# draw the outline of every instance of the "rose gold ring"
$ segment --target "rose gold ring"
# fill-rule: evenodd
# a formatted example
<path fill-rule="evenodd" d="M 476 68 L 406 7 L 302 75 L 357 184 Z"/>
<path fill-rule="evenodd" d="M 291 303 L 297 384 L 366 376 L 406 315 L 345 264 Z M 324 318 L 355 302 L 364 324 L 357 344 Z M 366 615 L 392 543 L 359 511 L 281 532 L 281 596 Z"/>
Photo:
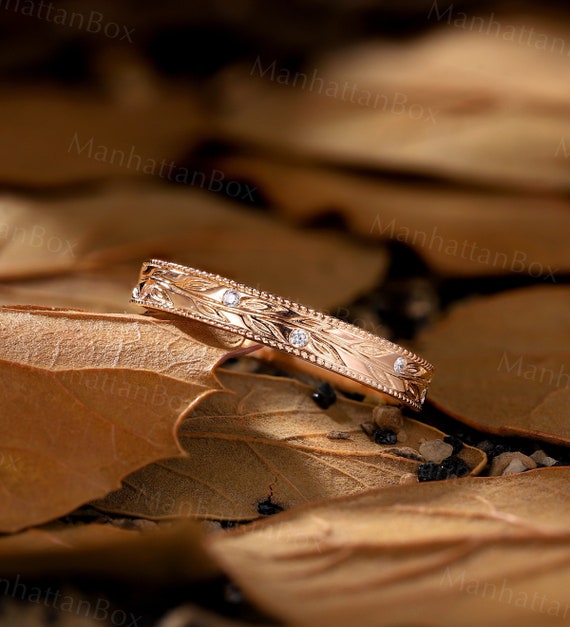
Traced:
<path fill-rule="evenodd" d="M 143 263 L 139 281 L 133 292 L 131 301 L 147 308 L 175 313 L 243 336 L 255 342 L 287 352 L 323 368 L 340 374 L 395 398 L 418 411 L 421 409 L 433 371 L 433 366 L 410 351 L 360 328 L 293 302 L 241 284 L 214 274 L 159 260 L 151 260 Z"/>

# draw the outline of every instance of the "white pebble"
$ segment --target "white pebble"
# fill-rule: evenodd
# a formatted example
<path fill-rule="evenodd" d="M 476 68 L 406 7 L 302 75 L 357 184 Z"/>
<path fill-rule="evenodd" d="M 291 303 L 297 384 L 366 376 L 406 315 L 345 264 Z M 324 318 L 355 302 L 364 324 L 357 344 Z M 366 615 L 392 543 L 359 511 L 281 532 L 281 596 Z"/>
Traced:
<path fill-rule="evenodd" d="M 427 440 L 420 444 L 419 451 L 426 461 L 432 461 L 440 464 L 444 459 L 452 455 L 453 451 L 453 446 L 440 439 L 436 439 L 432 440 Z"/>
<path fill-rule="evenodd" d="M 546 466 L 553 466 L 558 461 L 551 457 L 547 456 L 543 450 L 536 450 L 530 457 L 535 461 L 537 465 Z"/>
<path fill-rule="evenodd" d="M 515 472 L 520 472 L 531 469 L 536 468 L 536 462 L 531 458 L 519 452 L 505 452 L 493 458 L 489 473 L 490 476 L 502 476 L 509 467 L 508 474 L 512 474 Z M 521 462 L 516 464 L 511 465 L 514 460 Z M 515 469 L 520 468 L 519 471 Z"/>

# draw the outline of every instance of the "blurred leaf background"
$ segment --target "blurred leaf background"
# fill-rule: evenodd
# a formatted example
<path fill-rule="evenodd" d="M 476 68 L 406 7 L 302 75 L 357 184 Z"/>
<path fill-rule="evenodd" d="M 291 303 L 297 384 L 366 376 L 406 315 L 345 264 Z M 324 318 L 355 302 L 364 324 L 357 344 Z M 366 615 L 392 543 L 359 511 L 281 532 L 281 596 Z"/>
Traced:
<path fill-rule="evenodd" d="M 446 314 L 450 305 L 483 294 L 536 285 L 551 288 L 570 278 L 570 21 L 565 3 L 346 0 L 243 0 L 39 2 L 8 0 L 0 3 L 0 303 L 82 308 L 94 312 L 137 312 L 127 301 L 142 259 L 155 256 L 203 268 L 300 301 L 398 341 L 411 341 Z M 146 625 L 156 625 L 165 612 L 188 600 L 247 623 L 265 621 L 224 578 L 188 583 L 218 570 L 210 561 L 198 575 L 173 549 L 180 538 L 175 532 L 150 554 L 148 567 L 123 568 L 117 581 L 83 586 L 83 595 L 103 590 L 123 607 L 144 608 Z M 34 606 L 18 609 L 5 600 L 2 617 L 6 625 L 45 625 L 48 618 Z M 158 572 L 162 578 L 160 599 L 132 586 L 134 575 Z M 532 299 L 545 321 L 567 296 L 567 291 Z M 31 532 L 22 542 L 64 544 L 57 528 Z M 57 585 L 70 586 L 68 575 L 82 570 L 76 558 Z M 466 414 L 474 405 L 467 396 L 450 415 Z M 555 346 L 566 319 L 559 315 L 550 341 Z M 121 547 L 115 561 L 132 561 L 132 547 Z M 59 624 L 80 625 L 71 613 L 58 616 Z M 492 308 L 487 324 L 508 324 Z M 92 561 L 97 545 L 88 537 L 84 549 Z M 22 573 L 27 571 L 19 547 L 14 562 Z M 207 624 L 227 624 L 189 609 Z M 195 553 L 192 533 L 180 532 Z M 568 423 L 559 406 L 555 407 L 561 426 Z M 454 345 L 446 356 L 454 371 Z M 562 442 L 562 426 L 550 441 Z M 92 575 L 102 572 L 96 559 Z"/>

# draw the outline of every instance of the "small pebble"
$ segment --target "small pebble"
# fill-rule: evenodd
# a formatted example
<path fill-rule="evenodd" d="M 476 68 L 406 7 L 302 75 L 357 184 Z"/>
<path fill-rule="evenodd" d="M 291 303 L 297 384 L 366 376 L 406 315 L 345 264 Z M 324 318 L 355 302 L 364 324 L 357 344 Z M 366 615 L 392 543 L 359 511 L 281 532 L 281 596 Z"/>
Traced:
<path fill-rule="evenodd" d="M 270 499 L 266 499 L 266 500 L 259 502 L 257 506 L 257 510 L 260 515 L 268 516 L 276 514 L 283 511 L 283 507 L 277 504 L 272 502 Z"/>
<path fill-rule="evenodd" d="M 418 480 L 422 482 L 427 481 L 433 481 L 447 479 L 464 476 L 469 473 L 470 469 L 466 462 L 460 458 L 455 456 L 450 456 L 439 463 L 432 461 L 427 462 L 418 466 Z"/>
<path fill-rule="evenodd" d="M 519 452 L 505 452 L 498 455 L 492 459 L 489 474 L 491 476 L 500 476 L 505 474 L 505 470 L 510 469 L 508 474 L 512 474 L 515 472 L 520 472 L 531 469 L 536 468 L 537 464 L 533 459 Z M 512 460 L 519 460 L 520 464 L 511 465 Z M 520 470 L 515 469 L 520 468 Z"/>
<path fill-rule="evenodd" d="M 489 440 L 482 440 L 476 444 L 476 447 L 483 451 L 487 456 L 490 456 L 491 452 L 492 452 L 495 445 Z"/>
<path fill-rule="evenodd" d="M 391 430 L 397 433 L 403 428 L 404 419 L 400 409 L 392 406 L 380 406 L 380 405 L 373 408 L 373 417 L 374 421 L 378 427 Z"/>
<path fill-rule="evenodd" d="M 462 458 L 452 455 L 443 460 L 440 464 L 442 468 L 448 472 L 448 477 L 462 477 L 468 475 L 471 469 L 468 465 Z"/>
<path fill-rule="evenodd" d="M 374 433 L 374 442 L 377 444 L 396 444 L 397 440 L 397 436 L 395 432 L 389 429 L 382 428 L 378 428 Z"/>
<path fill-rule="evenodd" d="M 337 398 L 336 393 L 334 389 L 330 383 L 324 382 L 319 385 L 316 390 L 312 395 L 312 398 L 319 407 L 323 409 L 327 409 L 333 404 L 334 404 Z"/>
<path fill-rule="evenodd" d="M 543 450 L 537 450 L 529 457 L 534 460 L 538 466 L 552 466 L 556 464 L 558 460 L 548 456 Z"/>
<path fill-rule="evenodd" d="M 418 466 L 418 481 L 422 482 L 439 480 L 447 478 L 440 465 L 435 462 L 427 462 Z"/>
<path fill-rule="evenodd" d="M 502 472 L 502 476 L 520 473 L 529 469 L 525 465 L 522 460 L 518 459 L 513 459 L 504 469 Z"/>
<path fill-rule="evenodd" d="M 408 459 L 421 462 L 425 461 L 421 454 L 413 448 L 409 447 L 391 447 L 383 450 L 383 453 L 405 458 Z"/>
<path fill-rule="evenodd" d="M 463 448 L 464 444 L 463 444 L 462 440 L 457 437 L 452 435 L 448 435 L 443 438 L 444 442 L 451 445 L 453 448 L 453 456 L 460 452 Z"/>
<path fill-rule="evenodd" d="M 335 440 L 350 440 L 351 438 L 350 434 L 344 431 L 333 430 L 329 432 L 328 432 L 326 436 L 328 439 Z"/>
<path fill-rule="evenodd" d="M 493 458 L 506 452 L 507 452 L 506 447 L 502 444 L 497 443 L 490 440 L 483 440 L 475 446 L 487 454 L 488 458 Z"/>
<path fill-rule="evenodd" d="M 419 451 L 426 461 L 432 461 L 440 463 L 446 458 L 450 457 L 453 453 L 453 446 L 440 439 L 435 439 L 433 440 L 428 440 L 421 443 L 419 447 Z"/>
<path fill-rule="evenodd" d="M 360 426 L 366 435 L 373 437 L 375 432 L 377 428 L 377 426 L 372 422 L 366 421 L 368 422 L 361 423 Z"/>

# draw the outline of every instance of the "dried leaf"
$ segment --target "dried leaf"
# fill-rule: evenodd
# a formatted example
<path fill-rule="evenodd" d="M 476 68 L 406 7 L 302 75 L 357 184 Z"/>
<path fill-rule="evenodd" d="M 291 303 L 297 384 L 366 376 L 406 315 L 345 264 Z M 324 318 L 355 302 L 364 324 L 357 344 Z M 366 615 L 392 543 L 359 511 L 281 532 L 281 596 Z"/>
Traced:
<path fill-rule="evenodd" d="M 386 251 L 376 248 L 365 248 L 336 234 L 308 232 L 277 224 L 268 216 L 238 208 L 214 194 L 185 188 L 138 187 L 133 189 L 125 187 L 83 197 L 39 203 L 14 197 L 6 197 L 0 209 L 0 280 L 9 281 L 64 274 L 84 270 L 97 270 L 105 275 L 113 274 L 118 264 L 131 263 L 131 275 L 122 269 L 126 293 L 130 293 L 142 259 L 153 257 L 166 258 L 220 274 L 320 309 L 331 308 L 350 301 L 382 279 L 387 267 Z"/>
<path fill-rule="evenodd" d="M 80 573 L 94 576 L 111 575 L 116 578 L 134 576 L 138 579 L 159 579 L 163 582 L 175 573 L 178 578 L 188 579 L 209 576 L 219 570 L 202 548 L 203 531 L 197 523 L 185 521 L 171 525 L 153 525 L 151 529 L 129 530 L 106 524 L 68 524 L 56 523 L 0 538 L 0 570 L 4 576 L 12 575 L 29 576 L 50 575 L 66 573 L 76 575 Z"/>
<path fill-rule="evenodd" d="M 92 92 L 74 92 L 53 88 L 16 89 L 12 87 L 2 94 L 2 116 L 0 120 L 0 134 L 3 139 L 0 149 L 0 181 L 16 185 L 54 185 L 106 178 L 132 178 L 162 172 L 164 178 L 169 169 L 161 166 L 161 160 L 169 165 L 176 156 L 191 147 L 201 137 L 203 122 L 195 95 L 187 90 L 171 89 L 150 95 L 136 105 L 105 99 L 95 99 Z"/>
<path fill-rule="evenodd" d="M 242 338 L 185 320 L 161 320 L 143 316 L 92 314 L 74 311 L 25 308 L 0 308 L 0 387 L 1 393 L 0 426 L 3 436 L 0 448 L 0 477 L 4 492 L 0 521 L 0 531 L 14 531 L 55 518 L 94 498 L 99 497 L 116 488 L 125 475 L 155 460 L 183 454 L 174 432 L 184 415 L 205 396 L 221 387 L 211 371 L 224 357 L 237 351 L 243 342 Z"/>
<path fill-rule="evenodd" d="M 254 181 L 273 205 L 289 219 L 299 222 L 332 212 L 343 216 L 351 231 L 366 238 L 401 242 L 413 248 L 432 267 L 440 273 L 453 276 L 476 276 L 512 274 L 539 277 L 548 282 L 555 281 L 561 273 L 570 273 L 570 248 L 567 244 L 570 227 L 570 214 L 567 201 L 535 196 L 486 192 L 417 183 L 413 186 L 380 180 L 372 180 L 319 167 L 311 167 L 259 157 L 241 156 L 220 160 L 217 165 L 231 176 Z"/>
<path fill-rule="evenodd" d="M 570 288 L 566 286 L 548 287 L 544 286 L 515 290 L 494 296 L 475 299 L 458 305 L 448 316 L 424 335 L 420 341 L 422 354 L 436 365 L 437 373 L 429 392 L 430 401 L 447 413 L 462 421 L 492 433 L 521 435 L 563 444 L 570 444 L 570 318 Z"/>
<path fill-rule="evenodd" d="M 115 266 L 111 271 L 100 270 L 96 272 L 85 271 L 67 275 L 13 282 L 0 283 L 0 305 L 28 304 L 45 307 L 80 309 L 92 312 L 106 312 L 141 313 L 140 306 L 132 304 L 126 300 L 133 285 L 133 276 L 136 280 L 137 272 L 131 264 L 124 267 Z"/>
<path fill-rule="evenodd" d="M 300 508 L 209 539 L 210 552 L 251 600 L 286 623 L 298 625 L 326 624 L 375 626 L 412 625 L 419 627 L 449 626 L 512 625 L 527 627 L 567 624 L 570 611 L 568 588 L 570 581 L 570 468 L 549 468 L 503 478 L 471 478 L 381 490 Z"/>
<path fill-rule="evenodd" d="M 239 374 L 221 371 L 218 376 L 229 391 L 206 400 L 189 415 L 179 429 L 179 439 L 188 455 L 183 459 L 166 460 L 148 466 L 126 478 L 122 488 L 96 503 L 102 510 L 148 518 L 193 517 L 238 520 L 259 518 L 258 504 L 267 500 L 285 510 L 318 499 L 359 492 L 371 487 L 397 484 L 411 473 L 417 475 L 418 461 L 382 452 L 391 446 L 375 444 L 363 431 L 360 424 L 372 420 L 373 405 L 340 399 L 327 410 L 320 409 L 311 398 L 311 388 L 293 380 L 259 375 Z M 441 431 L 406 417 L 400 437 L 406 446 L 418 449 L 421 440 L 442 437 Z M 484 453 L 466 446 L 460 455 L 476 473 L 485 463 Z M 330 439 L 327 434 L 338 429 L 350 435 L 350 439 Z"/>
<path fill-rule="evenodd" d="M 568 190 L 569 178 L 561 141 L 566 140 L 566 150 L 570 150 L 570 123 L 566 112 L 570 103 L 561 81 L 570 77 L 566 55 L 541 50 L 488 35 L 477 28 L 456 28 L 452 24 L 413 41 L 369 43 L 310 61 L 301 73 L 259 55 L 253 65 L 226 75 L 226 105 L 216 120 L 219 132 L 235 140 L 289 153 L 360 166 L 449 177 L 464 181 L 535 189 Z M 565 42 L 569 31 L 568 24 L 547 24 L 506 16 L 505 20 L 519 21 L 519 29 L 534 29 L 536 38 Z M 488 22 L 498 21 L 491 12 Z"/>

